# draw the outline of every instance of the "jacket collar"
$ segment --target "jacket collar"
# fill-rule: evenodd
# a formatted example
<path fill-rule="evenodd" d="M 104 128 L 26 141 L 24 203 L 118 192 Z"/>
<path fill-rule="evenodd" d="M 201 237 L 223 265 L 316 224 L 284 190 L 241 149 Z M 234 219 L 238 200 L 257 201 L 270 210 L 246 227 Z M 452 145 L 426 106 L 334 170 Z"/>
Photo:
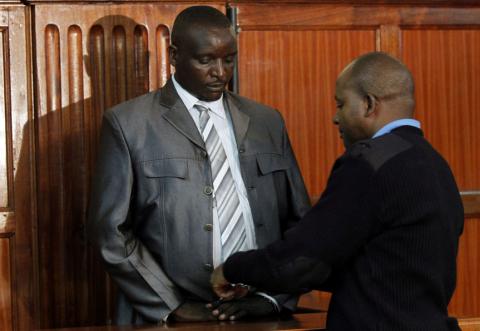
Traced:
<path fill-rule="evenodd" d="M 205 144 L 194 122 L 189 113 L 175 89 L 172 81 L 170 78 L 164 87 L 159 91 L 159 103 L 167 109 L 161 115 L 197 146 L 205 150 Z M 224 102 L 225 110 L 229 112 L 230 114 L 234 130 L 237 146 L 241 146 L 247 132 L 249 124 L 249 116 L 243 111 L 242 111 L 239 103 L 229 91 L 224 94 Z"/>
<path fill-rule="evenodd" d="M 184 104 L 174 88 L 173 82 L 169 79 L 164 87 L 160 90 L 159 103 L 167 108 L 162 115 L 165 119 L 197 146 L 205 150 L 205 144 L 194 122 Z"/>
<path fill-rule="evenodd" d="M 241 107 L 238 101 L 233 97 L 231 93 L 227 91 L 224 95 L 224 100 L 225 110 L 229 113 L 231 117 L 237 145 L 239 147 L 241 146 L 246 135 L 249 125 L 250 118 L 245 112 L 241 110 Z"/>

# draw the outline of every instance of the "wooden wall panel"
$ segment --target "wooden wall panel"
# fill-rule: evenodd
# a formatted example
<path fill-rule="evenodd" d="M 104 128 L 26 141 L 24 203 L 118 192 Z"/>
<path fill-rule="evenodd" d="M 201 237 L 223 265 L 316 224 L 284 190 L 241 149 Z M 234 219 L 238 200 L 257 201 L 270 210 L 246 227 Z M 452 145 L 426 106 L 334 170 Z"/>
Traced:
<path fill-rule="evenodd" d="M 13 301 L 12 292 L 12 272 L 11 259 L 10 242 L 9 238 L 1 237 L 0 235 L 0 329 L 7 331 L 13 330 L 13 314 L 12 299 Z"/>
<path fill-rule="evenodd" d="M 480 313 L 479 309 L 480 305 L 480 296 L 477 294 L 480 293 L 480 251 L 478 246 L 480 241 L 480 218 L 466 218 L 464 232 L 460 240 L 459 251 L 457 259 L 457 288 L 449 306 L 449 311 L 454 315 L 464 317 L 478 317 Z"/>
<path fill-rule="evenodd" d="M 342 150 L 339 139 L 330 123 L 334 112 L 333 91 L 335 79 L 342 67 L 357 55 L 375 49 L 387 52 L 402 59 L 412 70 L 417 84 L 417 118 L 422 121 L 427 137 L 451 164 L 461 190 L 466 214 L 465 232 L 461 239 L 458 261 L 458 280 L 457 291 L 450 306 L 451 313 L 460 316 L 480 316 L 478 280 L 480 276 L 476 254 L 479 250 L 478 218 L 480 214 L 480 163 L 479 136 L 475 131 L 480 124 L 480 39 L 480 8 L 476 2 L 473 6 L 461 6 L 449 1 L 442 6 L 433 6 L 431 2 L 409 6 L 404 5 L 388 6 L 387 2 L 371 1 L 369 6 L 350 1 L 322 4 L 323 1 L 295 4 L 282 1 L 255 4 L 250 1 L 236 1 L 234 5 L 238 12 L 240 89 L 241 93 L 279 108 L 284 115 L 294 148 L 310 193 L 315 200 L 323 189 L 332 161 Z M 328 295 L 321 293 L 302 300 L 307 305 L 321 309 L 328 307 Z M 319 49 L 318 40 L 329 34 L 334 37 Z M 375 31 L 375 43 L 371 43 L 370 31 Z M 363 41 L 355 44 L 359 38 Z"/>
<path fill-rule="evenodd" d="M 96 150 L 103 111 L 114 105 L 163 86 L 170 74 L 168 52 L 170 28 L 176 15 L 190 4 L 103 4 L 92 5 L 78 4 L 63 5 L 41 4 L 35 6 L 36 87 L 37 91 L 36 110 L 37 139 L 38 243 L 39 287 L 37 295 L 38 299 L 40 327 L 61 327 L 109 323 L 113 309 L 113 289 L 103 268 L 88 244 L 85 228 L 89 189 L 89 185 L 94 168 Z"/>
<path fill-rule="evenodd" d="M 451 29 L 451 27 L 436 27 L 436 29 L 407 29 L 402 31 L 402 58 L 414 75 L 417 96 L 416 117 L 423 123 L 425 135 L 447 160 L 451 166 L 460 189 L 465 192 L 463 198 L 466 216 L 465 229 L 461 241 L 458 258 L 458 278 L 456 291 L 449 308 L 452 313 L 461 316 L 480 316 L 480 289 L 479 285 L 480 273 L 479 263 L 480 221 L 478 217 L 480 210 L 480 140 L 478 132 L 480 121 L 480 26 L 460 29 Z"/>
<path fill-rule="evenodd" d="M 479 29 L 459 30 L 406 30 L 402 32 L 403 46 L 402 58 L 406 64 L 411 69 L 415 79 L 417 100 L 416 109 L 416 117 L 423 122 L 426 136 L 439 151 L 449 162 L 455 175 L 458 184 L 461 190 L 480 190 L 480 134 L 478 134 L 480 118 L 480 26 Z"/>
<path fill-rule="evenodd" d="M 12 176 L 11 159 L 11 134 L 10 130 L 11 124 L 7 116 L 11 113 L 10 108 L 10 104 L 8 96 L 9 86 L 8 63 L 4 62 L 9 60 L 8 53 L 8 29 L 0 28 L 0 80 L 3 84 L 0 88 L 0 210 L 3 208 L 7 208 L 12 196 L 11 192 L 12 188 L 11 181 Z"/>
<path fill-rule="evenodd" d="M 32 155 L 31 133 L 34 128 L 30 126 L 31 114 L 31 94 L 29 76 L 30 65 L 27 45 L 29 24 L 26 18 L 30 13 L 25 6 L 12 4 L 0 6 L 0 168 L 0 330 L 32 330 L 34 278 L 34 264 L 31 252 L 34 228 L 33 223 L 35 216 L 33 182 L 33 158 L 22 158 L 22 150 L 28 155 Z"/>
<path fill-rule="evenodd" d="M 239 77 L 241 94 L 277 108 L 284 116 L 294 150 L 299 161 L 301 170 L 311 196 L 317 196 L 322 192 L 331 167 L 334 161 L 344 149 L 336 127 L 332 121 L 335 111 L 335 103 L 334 98 L 336 77 L 343 67 L 358 55 L 375 49 L 375 30 L 339 30 L 287 31 L 242 31 L 239 35 Z"/>
<path fill-rule="evenodd" d="M 453 3 L 443 6 L 390 6 L 381 3 L 374 5 L 340 3 L 333 1 L 329 4 L 322 4 L 315 1 L 307 1 L 303 3 L 258 3 L 232 4 L 238 8 L 240 27 L 244 30 L 266 30 L 283 29 L 296 30 L 323 29 L 327 28 L 332 29 L 347 28 L 356 29 L 370 27 L 378 27 L 382 25 L 409 26 L 425 26 L 443 24 L 451 27 L 458 26 L 478 25 L 478 17 L 480 13 L 480 5 L 477 0 L 477 6 L 457 6 Z"/>

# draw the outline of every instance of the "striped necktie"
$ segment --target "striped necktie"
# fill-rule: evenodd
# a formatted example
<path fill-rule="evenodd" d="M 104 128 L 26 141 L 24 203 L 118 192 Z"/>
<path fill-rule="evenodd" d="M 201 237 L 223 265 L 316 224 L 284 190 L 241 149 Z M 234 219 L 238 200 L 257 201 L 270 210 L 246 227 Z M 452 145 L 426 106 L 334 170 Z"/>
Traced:
<path fill-rule="evenodd" d="M 212 120 L 209 115 L 209 108 L 202 105 L 196 104 L 194 107 L 199 111 L 200 117 L 199 123 L 200 129 L 210 161 L 216 203 L 219 223 L 222 252 L 222 256 L 224 260 L 229 257 L 233 253 L 246 248 L 246 232 L 243 213 L 240 204 L 239 198 L 228 162 L 224 148 Z"/>

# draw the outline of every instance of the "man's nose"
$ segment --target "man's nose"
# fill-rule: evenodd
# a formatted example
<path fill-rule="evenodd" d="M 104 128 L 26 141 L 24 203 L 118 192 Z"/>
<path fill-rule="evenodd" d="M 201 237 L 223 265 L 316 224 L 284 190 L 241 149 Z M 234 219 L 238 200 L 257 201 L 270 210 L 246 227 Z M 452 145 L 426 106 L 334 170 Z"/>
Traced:
<path fill-rule="evenodd" d="M 338 125 L 339 124 L 338 113 L 339 112 L 336 112 L 332 120 L 334 125 Z"/>
<path fill-rule="evenodd" d="M 217 59 L 214 63 L 212 74 L 216 77 L 223 79 L 225 77 L 226 73 L 225 66 L 224 68 L 224 63 L 222 59 Z"/>

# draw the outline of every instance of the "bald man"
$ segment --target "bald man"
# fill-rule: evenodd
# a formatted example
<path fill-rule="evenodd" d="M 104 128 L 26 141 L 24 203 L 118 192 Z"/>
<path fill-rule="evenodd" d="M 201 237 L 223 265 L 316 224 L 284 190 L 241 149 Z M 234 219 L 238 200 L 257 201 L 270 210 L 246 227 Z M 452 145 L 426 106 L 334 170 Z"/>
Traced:
<path fill-rule="evenodd" d="M 212 284 L 217 293 L 227 299 L 235 296 L 239 287 L 231 284 L 241 283 L 272 291 L 301 292 L 313 289 L 326 289 L 332 292 L 327 321 L 327 329 L 331 331 L 372 330 L 429 330 L 434 331 L 459 330 L 456 319 L 448 317 L 447 306 L 455 288 L 456 258 L 459 237 L 463 229 L 463 209 L 456 183 L 447 163 L 424 138 L 418 121 L 412 119 L 414 107 L 414 84 L 409 70 L 399 61 L 384 53 L 374 52 L 361 56 L 348 65 L 339 76 L 336 85 L 337 112 L 334 119 L 346 148 L 345 153 L 335 162 L 326 188 L 318 202 L 296 227 L 287 232 L 284 240 L 275 242 L 263 249 L 234 254 L 212 274 Z"/>

